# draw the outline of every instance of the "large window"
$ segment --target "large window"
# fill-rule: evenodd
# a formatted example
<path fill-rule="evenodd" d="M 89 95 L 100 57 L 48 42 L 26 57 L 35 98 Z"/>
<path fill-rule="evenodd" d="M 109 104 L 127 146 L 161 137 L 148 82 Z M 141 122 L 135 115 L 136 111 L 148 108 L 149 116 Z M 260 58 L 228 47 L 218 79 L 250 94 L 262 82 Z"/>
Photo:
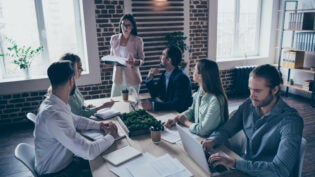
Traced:
<path fill-rule="evenodd" d="M 31 65 L 30 74 L 32 78 L 37 78 L 46 77 L 46 71 L 49 64 L 59 59 L 64 53 L 69 52 L 77 54 L 81 57 L 85 73 L 88 73 L 89 66 L 88 68 L 87 52 L 84 43 L 85 39 L 84 34 L 84 30 L 82 7 L 81 1 L 77 0 L 0 0 L 0 53 L 6 53 L 10 45 L 6 39 L 7 38 L 13 39 L 19 45 L 31 46 L 33 48 L 40 46 L 44 48 L 41 54 L 35 57 Z M 0 82 L 4 80 L 23 80 L 23 73 L 15 63 L 8 57 L 0 57 Z"/>
<path fill-rule="evenodd" d="M 241 58 L 245 58 L 259 55 L 259 37 L 261 20 L 260 16 L 261 8 L 261 0 L 218 0 L 217 38 L 217 61 L 221 61 L 225 59 Z"/>

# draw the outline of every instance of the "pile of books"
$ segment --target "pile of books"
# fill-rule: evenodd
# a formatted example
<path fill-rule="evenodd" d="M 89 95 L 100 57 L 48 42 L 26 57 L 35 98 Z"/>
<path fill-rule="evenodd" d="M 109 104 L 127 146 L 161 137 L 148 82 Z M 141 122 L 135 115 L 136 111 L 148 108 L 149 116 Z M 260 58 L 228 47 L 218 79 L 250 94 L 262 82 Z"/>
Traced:
<path fill-rule="evenodd" d="M 308 91 L 312 91 L 312 86 L 314 81 L 312 80 L 305 80 L 302 86 L 303 89 Z"/>

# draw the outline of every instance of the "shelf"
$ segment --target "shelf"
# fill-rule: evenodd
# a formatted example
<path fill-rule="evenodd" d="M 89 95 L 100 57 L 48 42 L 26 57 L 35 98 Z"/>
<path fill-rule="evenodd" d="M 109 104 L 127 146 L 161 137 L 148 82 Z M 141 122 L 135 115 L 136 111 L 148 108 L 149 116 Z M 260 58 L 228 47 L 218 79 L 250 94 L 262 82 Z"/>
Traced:
<path fill-rule="evenodd" d="M 286 82 L 282 84 L 284 85 L 283 86 L 291 88 L 305 92 L 312 94 L 312 92 L 308 90 L 303 89 L 302 86 L 303 85 L 290 85 L 290 84 Z"/>
<path fill-rule="evenodd" d="M 299 50 L 289 47 L 283 47 L 280 49 L 290 51 L 296 51 L 305 52 L 309 52 L 314 53 L 315 51 L 303 50 Z M 278 46 L 277 48 L 279 48 Z"/>
<path fill-rule="evenodd" d="M 313 71 L 309 69 L 297 69 L 293 68 L 283 67 L 281 65 L 281 69 L 282 68 L 288 69 L 295 70 L 308 73 L 315 74 L 315 71 Z"/>
<path fill-rule="evenodd" d="M 288 9 L 284 10 L 284 12 L 315 12 L 315 9 L 313 8 L 309 9 Z M 280 13 L 283 12 L 283 10 L 279 10 Z"/>
<path fill-rule="evenodd" d="M 294 32 L 315 32 L 315 30 L 302 30 L 288 29 L 283 29 L 283 31 Z"/>

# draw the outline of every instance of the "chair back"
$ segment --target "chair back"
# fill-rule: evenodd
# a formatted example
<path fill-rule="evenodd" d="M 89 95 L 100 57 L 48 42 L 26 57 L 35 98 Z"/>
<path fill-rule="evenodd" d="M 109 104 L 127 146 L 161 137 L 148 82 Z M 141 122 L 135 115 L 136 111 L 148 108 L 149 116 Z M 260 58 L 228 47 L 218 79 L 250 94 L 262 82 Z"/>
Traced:
<path fill-rule="evenodd" d="M 303 137 L 302 138 L 300 148 L 299 159 L 299 163 L 297 164 L 298 172 L 298 177 L 302 177 L 303 164 L 304 160 L 305 153 L 306 149 L 307 140 Z"/>
<path fill-rule="evenodd" d="M 31 145 L 24 143 L 19 143 L 15 149 L 15 154 L 14 154 L 16 159 L 17 159 L 21 162 L 30 170 L 34 177 L 36 177 L 38 176 L 35 170 L 35 149 Z"/>
<path fill-rule="evenodd" d="M 28 112 L 30 113 L 27 113 L 26 117 L 35 124 L 36 120 L 36 115 L 34 113 Z"/>

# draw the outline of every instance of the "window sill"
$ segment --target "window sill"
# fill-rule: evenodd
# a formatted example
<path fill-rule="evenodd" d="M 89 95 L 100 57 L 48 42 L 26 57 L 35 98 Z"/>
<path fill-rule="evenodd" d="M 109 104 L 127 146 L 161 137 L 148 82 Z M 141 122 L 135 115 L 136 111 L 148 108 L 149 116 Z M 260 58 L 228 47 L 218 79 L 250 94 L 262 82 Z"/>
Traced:
<path fill-rule="evenodd" d="M 49 79 L 47 77 L 43 76 L 41 77 L 31 78 L 27 80 L 23 80 L 25 78 L 20 78 L 21 80 L 3 79 L 0 82 L 0 95 L 12 94 L 28 92 L 41 91 L 46 91 L 47 89 L 50 85 Z M 97 84 L 101 83 L 101 78 L 99 77 L 93 76 L 93 74 L 88 74 L 81 76 L 76 82 L 77 86 L 86 85 Z"/>
<path fill-rule="evenodd" d="M 275 62 L 271 59 L 267 57 L 259 56 L 254 56 L 256 57 L 238 58 L 224 59 L 220 59 L 220 61 L 217 61 L 217 62 L 219 66 L 220 70 L 226 70 L 234 68 L 235 66 L 252 65 L 253 65 L 270 64 Z"/>

